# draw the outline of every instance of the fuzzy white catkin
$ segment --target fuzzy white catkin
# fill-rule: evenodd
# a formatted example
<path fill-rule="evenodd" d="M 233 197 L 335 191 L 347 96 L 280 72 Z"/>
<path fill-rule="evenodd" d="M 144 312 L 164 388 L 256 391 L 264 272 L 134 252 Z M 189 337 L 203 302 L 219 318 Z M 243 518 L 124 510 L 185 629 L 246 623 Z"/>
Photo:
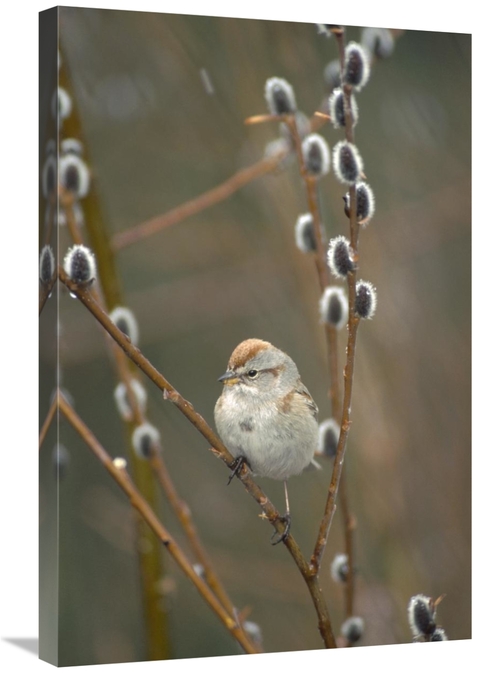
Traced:
<path fill-rule="evenodd" d="M 115 402 L 120 416 L 125 420 L 129 421 L 132 419 L 133 415 L 132 409 L 127 398 L 127 390 L 125 384 L 122 382 L 116 386 L 114 393 Z M 147 399 L 147 394 L 145 389 L 137 379 L 132 379 L 130 383 L 132 390 L 135 395 L 139 409 L 142 413 L 145 411 Z"/>
<path fill-rule="evenodd" d="M 411 597 L 408 606 L 408 619 L 411 630 L 415 637 L 426 635 L 430 635 L 435 629 L 435 620 L 436 612 L 434 604 L 431 598 L 422 594 L 418 594 Z"/>
<path fill-rule="evenodd" d="M 330 569 L 331 575 L 333 580 L 338 583 L 344 583 L 347 581 L 348 565 L 348 556 L 345 554 L 337 554 L 331 564 Z"/>
<path fill-rule="evenodd" d="M 90 249 L 83 245 L 78 244 L 71 247 L 68 251 L 63 261 L 63 268 L 72 281 L 78 284 L 83 284 L 88 283 L 96 278 L 96 265 L 94 255 Z"/>
<path fill-rule="evenodd" d="M 333 124 L 334 128 L 338 128 L 345 127 L 346 124 L 345 119 L 345 103 L 344 105 L 345 98 L 344 93 L 341 87 L 334 89 L 329 99 L 329 105 L 330 117 Z M 352 126 L 354 127 L 357 123 L 359 117 L 358 108 L 354 95 L 351 95 L 350 101 L 350 105 L 352 120 Z"/>
<path fill-rule="evenodd" d="M 327 263 L 331 272 L 336 278 L 343 279 L 354 269 L 354 264 L 352 251 L 349 242 L 345 236 L 340 235 L 330 240 L 327 252 Z"/>
<path fill-rule="evenodd" d="M 344 81 L 352 86 L 357 91 L 361 90 L 369 80 L 370 74 L 370 61 L 367 53 L 361 45 L 352 41 L 347 46 L 345 50 Z"/>
<path fill-rule="evenodd" d="M 132 434 L 132 445 L 137 456 L 146 459 L 151 457 L 152 451 L 159 445 L 160 437 L 160 433 L 156 427 L 149 423 L 145 422 L 135 428 Z"/>
<path fill-rule="evenodd" d="M 345 292 L 343 288 L 335 286 L 327 286 L 320 299 L 319 306 L 320 315 L 322 323 L 333 325 L 337 330 L 341 330 L 346 325 L 348 317 L 348 300 Z"/>
<path fill-rule="evenodd" d="M 302 152 L 306 169 L 309 175 L 319 178 L 327 174 L 330 169 L 330 154 L 329 147 L 325 139 L 319 134 L 313 133 L 306 136 L 302 144 Z"/>
<path fill-rule="evenodd" d="M 313 220 L 311 213 L 304 213 L 298 217 L 295 227 L 295 239 L 297 247 L 304 253 L 314 252 L 316 248 L 314 233 Z"/>
<path fill-rule="evenodd" d="M 332 165 L 335 175 L 340 182 L 349 185 L 354 184 L 361 179 L 364 165 L 361 155 L 355 145 L 344 140 L 339 142 L 333 147 L 332 158 Z"/>
<path fill-rule="evenodd" d="M 138 345 L 139 337 L 139 330 L 137 321 L 133 312 L 127 307 L 118 306 L 113 309 L 109 316 L 113 323 L 118 326 L 123 333 L 130 338 L 131 343 L 136 346 Z"/>
<path fill-rule="evenodd" d="M 375 287 L 369 281 L 359 280 L 356 284 L 356 288 L 355 311 L 358 316 L 364 319 L 372 319 L 375 313 L 377 305 L 377 292 Z"/>
<path fill-rule="evenodd" d="M 282 78 L 276 77 L 271 77 L 266 81 L 265 88 L 265 98 L 267 102 L 270 113 L 274 115 L 291 114 L 295 113 L 297 108 L 296 105 L 295 96 L 293 88 L 287 81 Z"/>
<path fill-rule="evenodd" d="M 334 458 L 337 450 L 337 447 L 340 434 L 340 426 L 332 417 L 321 422 L 319 426 L 318 447 L 318 453 L 332 459 Z"/>
<path fill-rule="evenodd" d="M 341 632 L 348 642 L 353 643 L 357 642 L 362 636 L 364 631 L 364 620 L 360 617 L 356 616 L 352 616 L 343 622 L 341 628 Z"/>
<path fill-rule="evenodd" d="M 66 190 L 74 194 L 75 198 L 82 199 L 87 195 L 90 188 L 90 172 L 86 164 L 81 157 L 73 153 L 68 153 L 60 158 L 59 165 L 59 178 L 62 185 Z"/>
<path fill-rule="evenodd" d="M 51 281 L 54 275 L 55 267 L 55 261 L 53 252 L 50 245 L 46 244 L 42 249 L 40 254 L 39 263 L 39 278 L 42 283 L 46 285 Z"/>

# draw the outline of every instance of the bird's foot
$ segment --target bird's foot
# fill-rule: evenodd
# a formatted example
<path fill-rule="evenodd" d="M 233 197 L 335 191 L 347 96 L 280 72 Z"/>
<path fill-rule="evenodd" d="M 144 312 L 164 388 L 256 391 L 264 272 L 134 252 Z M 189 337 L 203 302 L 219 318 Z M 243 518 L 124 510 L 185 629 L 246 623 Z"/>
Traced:
<path fill-rule="evenodd" d="M 271 538 L 272 545 L 276 545 L 283 541 L 285 541 L 288 537 L 291 525 L 291 517 L 289 513 L 279 517 L 278 520 L 285 524 L 285 529 L 273 543 L 274 538 L 279 531 L 275 530 Z"/>
<path fill-rule="evenodd" d="M 239 456 L 229 466 L 232 470 L 228 480 L 227 485 L 229 485 L 235 476 L 239 476 L 242 469 L 243 465 L 249 465 L 248 462 L 244 456 Z"/>

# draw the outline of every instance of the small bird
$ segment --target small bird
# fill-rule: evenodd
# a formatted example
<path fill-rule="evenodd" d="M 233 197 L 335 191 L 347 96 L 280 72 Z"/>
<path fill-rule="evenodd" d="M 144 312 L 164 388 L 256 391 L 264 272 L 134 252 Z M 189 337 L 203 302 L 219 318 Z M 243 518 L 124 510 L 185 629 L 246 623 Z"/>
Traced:
<path fill-rule="evenodd" d="M 277 544 L 288 537 L 291 521 L 287 485 L 288 478 L 299 474 L 310 465 L 318 467 L 313 457 L 318 445 L 318 409 L 309 392 L 302 382 L 295 362 L 285 353 L 268 342 L 256 338 L 246 340 L 239 344 L 231 355 L 226 372 L 218 379 L 225 386 L 216 404 L 214 414 L 216 427 L 221 439 L 235 458 L 231 479 L 241 468 L 245 461 L 253 474 L 284 481 L 286 512 L 282 520 L 285 524 L 285 530 L 273 544 Z"/>

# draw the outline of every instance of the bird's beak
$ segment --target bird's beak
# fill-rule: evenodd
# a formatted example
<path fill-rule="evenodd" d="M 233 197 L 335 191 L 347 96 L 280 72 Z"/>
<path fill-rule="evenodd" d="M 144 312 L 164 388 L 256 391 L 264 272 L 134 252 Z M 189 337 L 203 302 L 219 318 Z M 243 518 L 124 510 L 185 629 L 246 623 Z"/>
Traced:
<path fill-rule="evenodd" d="M 232 371 L 228 370 L 225 374 L 218 378 L 218 381 L 223 383 L 225 385 L 233 385 L 239 381 L 240 380 L 238 376 Z"/>

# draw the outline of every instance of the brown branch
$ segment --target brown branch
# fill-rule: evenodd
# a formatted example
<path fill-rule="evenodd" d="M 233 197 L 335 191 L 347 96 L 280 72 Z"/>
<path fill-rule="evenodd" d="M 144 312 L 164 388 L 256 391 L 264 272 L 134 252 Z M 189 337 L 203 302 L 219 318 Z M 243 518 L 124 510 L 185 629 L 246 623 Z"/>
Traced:
<path fill-rule="evenodd" d="M 290 117 L 287 122 L 295 141 L 301 175 L 306 188 L 308 207 L 313 219 L 313 226 L 316 243 L 316 254 L 315 258 L 317 271 L 321 292 L 329 285 L 330 275 L 327 263 L 323 230 L 317 204 L 317 179 L 308 175 L 306 168 L 301 145 L 294 118 Z M 327 344 L 327 356 L 330 374 L 330 388 L 329 395 L 332 407 L 332 417 L 338 421 L 340 417 L 341 405 L 338 362 L 338 347 L 337 330 L 333 325 L 325 324 L 325 333 Z M 348 510 L 348 500 L 344 483 L 342 489 L 342 499 L 346 547 L 352 550 L 352 535 L 348 523 L 350 516 Z M 352 606 L 353 593 L 352 568 L 349 560 L 347 604 Z M 321 554 L 316 555 L 316 549 L 311 559 L 311 569 L 314 574 L 319 574 Z M 322 549 L 325 548 L 329 530 L 329 526 L 321 529 L 317 540 L 321 540 Z M 348 616 L 351 614 L 348 607 Z"/>
<path fill-rule="evenodd" d="M 127 230 L 117 233 L 112 240 L 113 250 L 118 250 L 133 244 L 210 207 L 224 200 L 250 182 L 275 169 L 283 157 L 284 153 L 279 153 L 272 157 L 262 159 L 249 167 L 241 169 L 220 185 L 203 193 L 197 197 L 174 208 L 166 213 L 148 220 Z"/>
<path fill-rule="evenodd" d="M 150 506 L 133 483 L 125 468 L 118 465 L 109 455 L 90 430 L 60 392 L 58 390 L 58 401 L 59 407 L 69 422 L 82 438 L 129 498 L 131 504 L 152 530 L 184 573 L 196 587 L 201 595 L 223 624 L 247 653 L 256 653 L 257 651 L 246 633 L 234 618 L 230 616 L 207 585 L 197 574 L 177 543 L 158 518 Z"/>
<path fill-rule="evenodd" d="M 207 551 L 202 543 L 191 515 L 190 509 L 178 494 L 173 481 L 159 452 L 155 450 L 149 461 L 170 504 L 181 524 L 197 559 L 203 567 L 205 578 L 207 583 L 219 600 L 221 604 L 232 617 L 236 614 L 235 608 L 228 596 L 217 575 L 209 558 Z"/>
<path fill-rule="evenodd" d="M 40 450 L 49 428 L 52 422 L 56 412 L 57 408 L 57 394 L 55 394 L 50 405 L 47 415 L 40 431 L 39 438 L 39 450 Z"/>
<path fill-rule="evenodd" d="M 161 215 L 152 218 L 115 235 L 112 241 L 113 249 L 117 251 L 158 232 L 208 208 L 224 200 L 243 187 L 254 180 L 274 170 L 290 151 L 284 150 L 271 157 L 266 157 L 245 168 L 238 171 L 221 184 L 184 203 Z M 263 114 L 246 119 L 244 124 L 254 124 L 278 119 L 283 121 L 286 117 Z M 310 120 L 311 130 L 315 130 L 323 125 L 328 117 L 316 112 Z"/>
<path fill-rule="evenodd" d="M 328 534 L 336 507 L 336 502 L 349 431 L 351 422 L 350 415 L 353 381 L 356 337 L 359 320 L 355 313 L 356 281 L 356 269 L 348 275 L 349 310 L 347 355 L 344 373 L 344 393 L 340 434 L 330 482 L 324 514 L 321 521 L 315 546 L 311 559 L 311 567 L 319 568 L 327 540 Z M 358 258 L 357 240 L 358 236 L 358 226 L 356 214 L 356 190 L 354 185 L 349 188 L 350 200 L 350 224 L 351 238 L 350 243 L 353 250 L 355 263 Z M 346 139 L 350 142 L 354 141 L 351 104 L 351 87 L 343 83 L 345 98 Z M 343 31 L 336 33 L 340 56 L 341 73 L 343 72 L 345 59 Z M 352 547 L 351 533 L 348 526 L 345 526 L 346 546 Z M 349 590 L 352 594 L 352 568 L 353 558 L 348 557 L 349 571 L 348 577 L 351 583 Z M 344 520 L 348 522 L 349 516 L 346 511 Z"/>
<path fill-rule="evenodd" d="M 163 393 L 164 398 L 172 402 L 206 439 L 212 452 L 230 468 L 234 462 L 234 458 L 201 415 L 197 413 L 191 403 L 184 399 L 166 379 L 130 341 L 110 319 L 97 303 L 88 289 L 79 286 L 70 280 L 64 270 L 59 268 L 59 279 L 85 306 L 129 357 Z M 316 575 L 311 574 L 309 565 L 291 533 L 284 541 L 285 545 L 295 562 L 305 581 L 311 596 L 318 618 L 318 627 L 326 647 L 337 647 L 332 630 L 329 614 Z M 278 511 L 261 489 L 253 480 L 248 469 L 244 466 L 238 476 L 245 489 L 261 507 L 266 518 L 280 535 L 284 532 L 284 525 Z"/>
<path fill-rule="evenodd" d="M 290 116 L 287 120 L 294 141 L 299 163 L 300 173 L 306 188 L 308 208 L 313 220 L 313 228 L 316 245 L 315 263 L 321 292 L 330 284 L 330 277 L 326 257 L 326 246 L 325 237 L 318 206 L 317 189 L 317 179 L 307 174 L 306 168 L 302 150 L 302 143 L 298 133 L 295 118 Z M 325 333 L 327 344 L 327 356 L 330 374 L 330 388 L 329 395 L 332 405 L 332 417 L 338 420 L 340 408 L 340 392 L 337 350 L 338 346 L 337 329 L 332 325 L 325 323 Z"/>
<path fill-rule="evenodd" d="M 203 547 L 189 513 L 189 508 L 178 496 L 160 452 L 156 452 L 149 462 L 172 507 L 185 531 L 195 554 L 204 568 L 206 581 L 230 617 L 234 617 L 237 613 L 212 567 L 207 554 Z M 131 424 L 138 426 L 146 422 L 146 417 L 139 405 L 132 386 L 133 375 L 129 366 L 130 362 L 123 351 L 115 341 L 110 341 L 119 378 L 125 385 L 127 398 L 131 408 Z M 82 244 L 83 240 L 77 227 L 74 215 L 74 197 L 64 189 L 60 189 L 60 193 L 70 234 L 75 243 Z M 102 307 L 104 302 L 98 289 L 95 285 L 88 289 L 93 295 L 96 303 Z"/>

